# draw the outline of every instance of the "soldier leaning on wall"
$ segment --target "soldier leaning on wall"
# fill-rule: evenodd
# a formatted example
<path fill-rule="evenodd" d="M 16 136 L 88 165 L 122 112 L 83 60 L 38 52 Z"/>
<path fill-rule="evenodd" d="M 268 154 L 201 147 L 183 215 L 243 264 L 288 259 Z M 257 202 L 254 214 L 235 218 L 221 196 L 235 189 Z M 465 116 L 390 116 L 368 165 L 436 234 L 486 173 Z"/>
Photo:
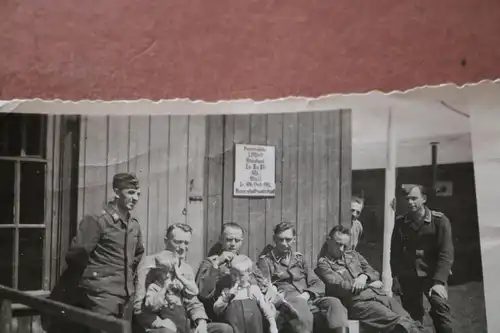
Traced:
<path fill-rule="evenodd" d="M 140 189 L 138 180 L 135 175 L 127 173 L 120 173 L 113 176 L 114 199 L 103 206 L 102 213 L 95 215 L 86 215 L 80 223 L 76 236 L 72 241 L 66 257 L 67 267 L 50 295 L 51 299 L 86 309 L 103 315 L 107 315 L 131 321 L 133 312 L 132 297 L 135 291 L 135 279 L 137 266 L 143 256 L 144 250 L 140 226 L 137 220 L 130 215 L 140 198 Z M 83 326 L 76 328 L 75 323 L 65 322 L 61 316 L 57 319 L 45 316 L 42 320 L 43 327 L 48 333 L 81 332 L 101 332 Z"/>

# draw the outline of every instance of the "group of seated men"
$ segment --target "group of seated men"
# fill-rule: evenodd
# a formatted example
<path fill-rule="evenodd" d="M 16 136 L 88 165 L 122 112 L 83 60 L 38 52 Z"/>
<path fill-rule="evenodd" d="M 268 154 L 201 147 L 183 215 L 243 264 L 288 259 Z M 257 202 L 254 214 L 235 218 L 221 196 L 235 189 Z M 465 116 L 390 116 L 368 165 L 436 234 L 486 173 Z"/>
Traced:
<path fill-rule="evenodd" d="M 292 251 L 297 234 L 294 225 L 287 222 L 280 223 L 274 228 L 273 244 L 266 247 L 255 263 L 240 252 L 244 239 L 244 229 L 236 223 L 224 223 L 220 237 L 219 248 L 202 262 L 196 274 L 185 260 L 191 243 L 192 230 L 189 224 L 170 224 L 165 236 L 165 250 L 145 257 L 140 223 L 130 214 L 140 198 L 140 188 L 137 176 L 122 172 L 113 177 L 114 199 L 105 205 L 101 213 L 84 217 L 66 255 L 67 268 L 52 291 L 50 298 L 100 314 L 124 319 L 133 323 L 134 331 L 149 333 L 209 333 L 275 333 L 348 332 L 348 318 L 360 321 L 362 327 L 380 333 L 421 332 L 422 294 L 415 278 L 405 280 L 406 308 L 411 309 L 413 318 L 393 299 L 385 293 L 379 275 L 355 249 L 357 239 L 352 242 L 362 230 L 359 222 L 350 229 L 338 224 L 330 231 L 314 270 L 302 254 Z M 394 236 L 394 263 L 405 263 L 394 266 L 396 273 L 404 277 L 406 271 L 425 273 L 425 252 L 433 254 L 430 234 L 439 232 L 438 244 L 445 254 L 452 252 L 449 224 L 443 216 L 424 207 L 425 199 L 419 186 L 412 188 L 408 195 L 413 210 L 423 215 L 414 221 L 410 218 L 402 219 L 396 235 L 403 234 L 405 230 L 419 230 L 423 236 L 416 235 L 412 244 Z M 447 328 L 449 308 L 446 302 L 445 278 L 452 261 L 451 255 L 439 255 L 439 264 L 429 289 L 431 312 L 441 332 L 452 332 Z M 42 323 L 47 333 L 88 332 L 87 328 L 99 326 L 89 323 L 77 328 L 62 317 L 43 316 Z M 424 252 L 415 263 L 411 251 L 422 237 L 426 240 Z M 90 332 L 106 332 L 99 329 Z"/>
<path fill-rule="evenodd" d="M 421 325 L 412 319 L 396 300 L 386 295 L 379 275 L 359 253 L 349 249 L 350 230 L 342 225 L 335 226 L 328 235 L 324 253 L 318 261 L 317 266 L 314 270 L 301 253 L 292 251 L 296 236 L 295 225 L 284 221 L 274 228 L 274 245 L 267 246 L 254 265 L 247 264 L 248 278 L 244 279 L 245 268 L 234 271 L 242 256 L 239 252 L 244 240 L 244 230 L 236 223 L 224 223 L 217 250 L 202 262 L 196 274 L 191 269 L 184 260 L 174 274 L 196 282 L 193 287 L 184 282 L 184 292 L 178 293 L 182 306 L 169 306 L 161 286 L 156 288 L 160 301 L 153 307 L 150 294 L 152 281 L 150 273 L 161 267 L 161 257 L 185 257 L 190 241 L 191 228 L 187 225 L 179 224 L 169 227 L 166 238 L 166 250 L 144 258 L 138 269 L 139 275 L 134 307 L 136 325 L 148 333 L 186 333 L 190 331 L 190 323 L 194 323 L 198 332 L 291 332 L 295 333 L 316 332 L 348 332 L 348 318 L 360 321 L 362 326 L 375 332 L 420 332 Z M 195 324 L 201 320 L 206 323 L 202 329 Z M 195 292 L 185 292 L 186 288 Z"/>

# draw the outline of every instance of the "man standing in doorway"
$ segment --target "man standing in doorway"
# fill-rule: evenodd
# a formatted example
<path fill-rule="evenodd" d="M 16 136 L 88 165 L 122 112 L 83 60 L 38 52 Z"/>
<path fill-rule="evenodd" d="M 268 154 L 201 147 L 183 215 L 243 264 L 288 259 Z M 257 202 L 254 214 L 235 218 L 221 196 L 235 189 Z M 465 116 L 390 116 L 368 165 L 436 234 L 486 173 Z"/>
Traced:
<path fill-rule="evenodd" d="M 67 268 L 51 294 L 52 299 L 68 303 L 103 315 L 107 315 L 131 321 L 133 312 L 131 299 L 135 292 L 134 282 L 137 266 L 143 256 L 144 250 L 141 233 L 141 228 L 137 220 L 131 216 L 131 212 L 138 202 L 140 195 L 140 189 L 138 179 L 134 174 L 120 173 L 113 177 L 112 185 L 114 193 L 114 199 L 106 204 L 100 214 L 85 216 L 79 225 L 77 233 L 71 244 L 66 257 Z M 51 325 L 49 331 L 60 330 L 65 333 L 64 325 L 57 327 Z M 75 326 L 69 323 L 72 332 Z"/>
<path fill-rule="evenodd" d="M 392 273 L 396 280 L 394 284 L 400 286 L 403 306 L 415 320 L 422 322 L 424 314 L 422 293 L 427 297 L 431 306 L 430 315 L 437 333 L 453 333 L 451 315 L 448 303 L 447 282 L 453 262 L 454 254 L 451 225 L 449 220 L 443 213 L 431 210 L 425 205 L 427 199 L 424 187 L 420 185 L 408 185 L 403 188 L 403 194 L 408 205 L 408 212 L 404 215 L 396 218 L 391 245 L 391 267 Z"/>
<path fill-rule="evenodd" d="M 185 280 L 192 280 L 194 283 L 194 273 L 191 267 L 185 260 L 191 242 L 192 234 L 192 229 L 189 225 L 181 223 L 177 223 L 170 226 L 167 230 L 165 238 L 165 250 L 160 252 L 143 258 L 138 269 L 137 290 L 134 302 L 134 314 L 138 325 L 145 328 L 146 324 L 162 314 L 153 313 L 144 306 L 144 302 L 149 274 L 156 267 L 156 263 L 163 257 L 174 257 L 178 259 L 178 266 L 175 271 L 175 274 L 182 274 Z M 208 318 L 203 305 L 197 297 L 186 297 L 186 294 L 181 290 L 173 290 L 169 295 L 169 299 L 176 303 L 184 304 L 181 306 L 170 309 L 164 308 L 162 311 L 168 310 L 177 327 L 177 332 L 184 332 L 181 329 L 182 322 L 193 323 L 196 328 L 195 333 L 233 333 L 232 327 L 226 324 L 220 323 L 207 323 Z M 148 333 L 176 333 L 176 331 L 166 328 L 155 328 L 142 330 Z"/>
<path fill-rule="evenodd" d="M 325 285 L 316 275 L 306 261 L 302 254 L 292 251 L 292 246 L 296 239 L 296 230 L 294 225 L 288 222 L 282 222 L 274 228 L 274 240 L 275 246 L 268 252 L 260 257 L 257 265 L 262 272 L 264 277 L 272 282 L 280 292 L 284 294 L 285 299 L 298 313 L 298 318 L 284 322 L 285 327 L 295 333 L 312 333 L 314 324 L 314 314 L 322 314 L 327 326 L 322 332 L 346 332 L 348 324 L 347 311 L 339 299 L 331 297 L 325 297 Z"/>
<path fill-rule="evenodd" d="M 351 234 L 350 240 L 349 249 L 355 251 L 361 238 L 363 234 L 363 226 L 359 220 L 359 218 L 364 207 L 364 200 L 359 197 L 353 196 L 351 202 L 351 219 L 352 223 L 350 232 Z"/>

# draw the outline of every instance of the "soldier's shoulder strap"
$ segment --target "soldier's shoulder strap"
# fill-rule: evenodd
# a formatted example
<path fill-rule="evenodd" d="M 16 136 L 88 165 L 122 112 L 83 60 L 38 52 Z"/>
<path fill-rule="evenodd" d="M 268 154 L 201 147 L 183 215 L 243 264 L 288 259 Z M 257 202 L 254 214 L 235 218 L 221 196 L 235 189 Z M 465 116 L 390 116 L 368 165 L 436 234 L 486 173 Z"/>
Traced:
<path fill-rule="evenodd" d="M 434 217 L 441 218 L 445 217 L 444 213 L 438 211 L 432 210 L 431 211 L 431 215 Z"/>

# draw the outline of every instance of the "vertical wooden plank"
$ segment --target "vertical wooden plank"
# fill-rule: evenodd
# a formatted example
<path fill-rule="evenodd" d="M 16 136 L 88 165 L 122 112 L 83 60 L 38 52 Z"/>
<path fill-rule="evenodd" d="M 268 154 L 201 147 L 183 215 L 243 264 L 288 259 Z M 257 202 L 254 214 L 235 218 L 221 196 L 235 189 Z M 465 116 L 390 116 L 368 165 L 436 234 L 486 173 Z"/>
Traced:
<path fill-rule="evenodd" d="M 41 324 L 41 320 L 40 316 L 33 316 L 31 322 L 31 333 L 44 333 L 44 331 Z"/>
<path fill-rule="evenodd" d="M 204 239 L 203 202 L 195 199 L 203 196 L 204 180 L 205 132 L 206 125 L 205 122 L 205 116 L 191 116 L 189 122 L 189 136 L 188 159 L 188 188 L 186 200 L 187 202 L 187 219 L 188 223 L 193 229 L 192 244 L 190 248 L 190 253 L 188 253 L 188 260 L 193 267 L 197 267 L 203 259 L 204 255 Z"/>
<path fill-rule="evenodd" d="M 328 123 L 328 112 L 318 112 L 313 114 L 314 130 L 313 169 L 313 189 L 312 202 L 313 214 L 312 223 L 312 236 L 311 240 L 312 248 L 312 264 L 318 256 L 320 249 L 325 240 L 325 236 L 327 223 L 327 194 L 328 172 L 328 152 L 326 143 L 327 139 Z"/>
<path fill-rule="evenodd" d="M 282 171 L 282 221 L 291 222 L 297 226 L 297 206 L 298 200 L 297 196 L 298 184 L 298 120 L 298 113 L 288 114 L 283 115 L 283 148 Z M 295 249 L 297 250 L 297 244 Z"/>
<path fill-rule="evenodd" d="M 130 173 L 135 173 L 139 181 L 141 189 L 141 196 L 133 213 L 140 223 L 144 241 L 145 248 L 148 248 L 148 201 L 149 197 L 148 195 L 149 159 L 150 129 L 150 116 L 130 116 L 130 136 L 128 169 Z"/>
<path fill-rule="evenodd" d="M 266 212 L 266 199 L 257 198 L 249 200 L 249 207 L 250 211 L 249 216 L 248 234 L 247 241 L 249 245 L 249 257 L 253 260 L 257 260 L 259 253 L 265 248 Z M 250 138 L 252 144 L 261 144 L 265 145 L 267 141 L 267 115 L 251 115 L 250 120 Z"/>
<path fill-rule="evenodd" d="M 310 263 L 312 255 L 312 243 L 311 245 L 313 223 L 312 216 L 313 163 L 313 154 L 314 144 L 313 135 L 314 131 L 313 114 L 309 112 L 299 114 L 299 130 L 298 174 L 298 194 L 297 217 L 297 243 L 298 252 L 301 252 Z"/>
<path fill-rule="evenodd" d="M 17 330 L 18 333 L 31 333 L 31 317 L 27 317 L 29 316 L 25 317 L 18 317 L 17 320 L 18 321 Z"/>
<path fill-rule="evenodd" d="M 158 252 L 164 248 L 164 238 L 168 224 L 168 169 L 169 137 L 170 124 L 169 116 L 159 115 L 152 115 L 150 132 L 151 138 L 149 152 L 149 181 L 148 196 L 149 200 L 148 209 L 148 227 L 147 234 L 149 235 L 147 251 L 148 254 Z"/>
<path fill-rule="evenodd" d="M 222 192 L 224 179 L 223 176 L 223 165 L 224 161 L 223 148 L 223 118 L 226 116 L 207 116 L 207 139 L 205 176 L 206 182 L 205 198 L 206 206 L 205 210 L 206 214 L 205 222 L 206 228 L 206 249 L 210 250 L 217 242 L 221 230 L 223 201 Z"/>
<path fill-rule="evenodd" d="M 275 163 L 276 171 L 275 175 L 276 189 L 276 194 L 274 198 L 270 198 L 266 200 L 266 216 L 265 245 L 272 244 L 273 228 L 282 221 L 282 184 L 284 180 L 282 177 L 283 143 L 283 122 L 284 116 L 281 114 L 268 114 L 267 135 L 267 144 L 270 145 L 275 146 L 275 155 L 276 153 Z"/>
<path fill-rule="evenodd" d="M 232 222 L 233 216 L 233 197 L 234 175 L 235 164 L 234 155 L 235 151 L 234 146 L 234 124 L 235 116 L 229 115 L 225 116 L 223 137 L 224 143 L 224 164 L 223 171 L 224 169 L 223 200 L 223 223 Z"/>
<path fill-rule="evenodd" d="M 52 216 L 52 211 L 53 201 L 56 194 L 53 188 L 54 162 L 53 160 L 54 138 L 54 116 L 48 115 L 47 118 L 47 130 L 46 157 L 48 161 L 46 172 L 46 180 L 45 184 L 46 188 L 45 195 L 45 217 L 44 222 L 46 226 L 44 246 L 44 256 L 46 261 L 44 265 L 44 279 L 43 284 L 44 288 L 48 289 L 53 286 L 52 267 L 52 262 L 57 260 L 57 253 L 53 253 L 52 248 L 52 229 L 57 229 Z"/>
<path fill-rule="evenodd" d="M 0 332 L 5 333 L 10 333 L 13 331 L 12 328 L 12 305 L 10 300 L 2 298 L 0 298 Z"/>
<path fill-rule="evenodd" d="M 51 242 L 50 272 L 50 280 L 54 281 L 57 279 L 59 271 L 58 264 L 60 254 L 59 249 L 59 240 L 58 236 L 61 219 L 60 218 L 60 206 L 62 198 L 61 193 L 61 175 L 60 171 L 61 159 L 61 116 L 56 114 L 53 118 L 53 133 L 49 134 L 53 136 L 52 165 L 52 187 L 51 191 L 52 197 L 52 207 L 50 211 L 52 217 L 47 221 L 51 225 L 50 234 L 46 237 L 45 242 Z M 45 280 L 44 285 L 49 281 Z M 44 259 L 48 260 L 49 258 Z"/>
<path fill-rule="evenodd" d="M 86 163 L 85 165 L 86 157 L 86 147 L 87 127 L 88 117 L 81 115 L 80 118 L 80 133 L 78 169 L 78 200 L 77 223 L 82 220 L 85 210 L 85 193 L 86 187 L 85 183 Z"/>
<path fill-rule="evenodd" d="M 340 115 L 340 111 L 328 112 L 328 136 L 327 140 L 328 156 L 328 183 L 327 220 L 326 232 L 328 233 L 332 227 L 339 224 L 340 220 L 340 148 L 341 136 Z"/>
<path fill-rule="evenodd" d="M 74 173 L 76 165 L 78 162 L 76 154 L 78 153 L 75 144 L 78 140 L 78 128 L 79 124 L 77 116 L 62 116 L 61 137 L 62 146 L 61 153 L 62 153 L 61 162 L 60 178 L 61 184 L 61 199 L 59 223 L 58 250 L 59 258 L 57 261 L 57 278 L 62 273 L 66 265 L 64 258 L 67 252 L 69 246 L 72 227 L 72 220 L 73 216 L 72 209 L 75 184 Z"/>
<path fill-rule="evenodd" d="M 340 161 L 341 165 L 340 172 L 341 177 L 340 192 L 340 215 L 341 223 L 349 227 L 351 226 L 350 204 L 352 193 L 351 187 L 352 175 L 352 147 L 351 110 L 342 110 L 340 115 L 341 119 L 341 138 Z"/>
<path fill-rule="evenodd" d="M 171 116 L 170 137 L 169 170 L 169 202 L 168 206 L 169 224 L 186 222 L 187 208 L 186 197 L 187 187 L 188 142 L 189 138 L 188 134 L 189 122 L 189 116 Z"/>
<path fill-rule="evenodd" d="M 247 237 L 241 249 L 242 254 L 249 255 L 249 251 L 250 243 L 248 238 L 250 229 L 249 226 L 249 199 L 245 198 L 239 198 L 233 197 L 233 221 L 241 225 L 245 231 Z M 236 115 L 234 118 L 234 143 L 249 143 L 250 139 L 250 115 Z"/>
<path fill-rule="evenodd" d="M 111 198 L 113 195 L 112 182 L 113 176 L 117 173 L 128 172 L 129 150 L 129 143 L 130 117 L 126 116 L 114 116 L 109 116 L 108 133 L 108 143 L 107 166 L 107 198 Z"/>
<path fill-rule="evenodd" d="M 87 119 L 85 153 L 85 182 L 84 205 L 84 214 L 93 213 L 99 213 L 102 209 L 102 207 L 106 200 L 106 180 L 107 132 L 107 117 L 103 116 L 89 116 Z"/>

